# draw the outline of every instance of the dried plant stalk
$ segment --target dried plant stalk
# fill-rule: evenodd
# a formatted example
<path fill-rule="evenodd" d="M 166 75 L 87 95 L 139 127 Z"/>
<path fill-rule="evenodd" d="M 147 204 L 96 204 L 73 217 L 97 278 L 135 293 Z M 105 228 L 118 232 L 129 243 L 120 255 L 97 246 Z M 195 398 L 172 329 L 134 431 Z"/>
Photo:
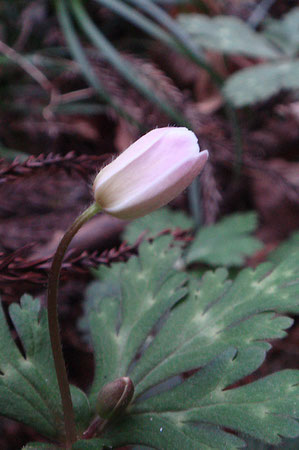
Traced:
<path fill-rule="evenodd" d="M 95 169 L 105 162 L 110 155 L 106 154 L 97 156 L 95 155 L 76 155 L 75 152 L 69 152 L 65 155 L 50 153 L 47 155 L 41 154 L 37 157 L 31 156 L 23 162 L 20 162 L 17 157 L 11 164 L 4 160 L 0 160 L 0 184 L 20 178 L 33 175 L 42 169 L 62 169 L 70 175 L 77 174 L 83 178 L 88 179 L 91 173 L 95 172 Z"/>

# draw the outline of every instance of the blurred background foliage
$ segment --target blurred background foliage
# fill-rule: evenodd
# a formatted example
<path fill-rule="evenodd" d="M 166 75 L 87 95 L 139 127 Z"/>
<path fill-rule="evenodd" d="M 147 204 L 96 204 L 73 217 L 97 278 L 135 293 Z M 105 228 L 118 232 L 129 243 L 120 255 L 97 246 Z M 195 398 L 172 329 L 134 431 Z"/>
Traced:
<path fill-rule="evenodd" d="M 199 206 L 200 198 L 196 185 L 191 191 L 190 207 L 199 221 L 214 222 L 221 208 L 219 190 L 234 194 L 240 188 L 235 178 L 252 172 L 266 154 L 274 150 L 270 136 L 260 136 L 273 126 L 269 118 L 274 119 L 278 136 L 272 137 L 278 146 L 282 146 L 281 130 L 291 118 L 297 125 L 298 119 L 297 93 L 299 76 L 298 50 L 299 46 L 299 9 L 294 2 L 249 2 L 207 0 L 197 1 L 109 0 L 35 1 L 29 2 L 19 1 L 13 2 L 3 1 L 1 8 L 0 48 L 1 76 L 1 119 L 0 152 L 3 157 L 11 160 L 17 155 L 24 159 L 26 155 L 53 152 L 66 153 L 71 150 L 81 153 L 117 152 L 125 147 L 142 133 L 156 126 L 172 124 L 187 126 L 195 131 L 204 146 L 208 146 L 212 155 L 205 177 L 210 180 L 202 188 L 203 205 Z M 232 173 L 222 179 L 214 180 L 218 165 Z M 275 170 L 264 166 L 257 169 L 275 178 Z M 289 196 L 296 196 L 291 180 L 281 181 L 286 186 L 291 183 Z M 292 134 L 287 129 L 284 134 Z"/>

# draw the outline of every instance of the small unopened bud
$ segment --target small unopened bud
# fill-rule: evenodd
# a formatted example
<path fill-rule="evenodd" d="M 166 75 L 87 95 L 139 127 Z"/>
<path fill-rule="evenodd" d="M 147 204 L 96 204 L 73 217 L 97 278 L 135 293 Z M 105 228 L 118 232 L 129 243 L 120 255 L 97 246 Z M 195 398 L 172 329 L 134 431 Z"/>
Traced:
<path fill-rule="evenodd" d="M 101 418 L 108 419 L 120 414 L 126 409 L 132 399 L 134 392 L 134 387 L 133 383 L 129 377 L 121 377 L 105 385 L 100 391 L 98 395 L 96 406 L 96 410 L 98 414 Z"/>

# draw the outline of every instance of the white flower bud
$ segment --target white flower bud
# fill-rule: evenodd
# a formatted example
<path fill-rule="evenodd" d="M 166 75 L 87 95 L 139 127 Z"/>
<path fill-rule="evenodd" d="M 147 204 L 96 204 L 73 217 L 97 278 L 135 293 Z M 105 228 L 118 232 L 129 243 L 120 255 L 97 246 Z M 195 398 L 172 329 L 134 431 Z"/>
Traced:
<path fill-rule="evenodd" d="M 165 205 L 181 193 L 202 170 L 208 158 L 208 151 L 199 152 L 197 139 L 194 133 L 184 127 L 167 127 L 153 130 L 139 139 L 113 161 L 99 172 L 95 179 L 93 187 L 95 199 L 102 209 L 109 214 L 122 219 L 132 219 L 143 216 Z"/>

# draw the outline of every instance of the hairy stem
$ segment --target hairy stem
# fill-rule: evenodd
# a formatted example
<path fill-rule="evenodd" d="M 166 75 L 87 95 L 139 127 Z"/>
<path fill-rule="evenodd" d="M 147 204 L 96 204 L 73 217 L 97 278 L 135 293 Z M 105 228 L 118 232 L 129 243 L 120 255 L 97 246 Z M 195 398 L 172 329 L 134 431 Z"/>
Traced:
<path fill-rule="evenodd" d="M 49 275 L 48 292 L 48 303 L 47 301 L 49 331 L 53 356 L 54 360 L 56 374 L 60 392 L 62 404 L 65 430 L 66 448 L 70 448 L 77 439 L 73 408 L 65 364 L 63 355 L 59 327 L 57 304 L 59 278 L 63 259 L 67 249 L 72 239 L 79 229 L 91 218 L 100 211 L 100 207 L 95 202 L 81 214 L 74 222 L 66 232 L 60 242 L 53 259 Z"/>

